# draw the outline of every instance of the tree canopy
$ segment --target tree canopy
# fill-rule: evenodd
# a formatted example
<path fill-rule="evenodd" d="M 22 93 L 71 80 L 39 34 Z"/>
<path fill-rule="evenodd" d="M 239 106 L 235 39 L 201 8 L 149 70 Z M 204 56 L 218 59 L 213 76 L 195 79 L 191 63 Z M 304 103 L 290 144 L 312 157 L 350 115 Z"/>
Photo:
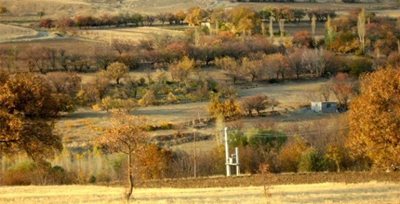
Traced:
<path fill-rule="evenodd" d="M 35 74 L 26 73 L 10 75 L 7 77 L 0 77 L 5 80 L 0 80 L 0 153 L 13 154 L 13 153 L 24 152 L 30 157 L 35 160 L 43 160 L 46 158 L 54 156 L 54 154 L 62 149 L 61 138 L 53 132 L 53 120 L 62 109 L 63 104 L 59 101 L 45 77 Z M 1 75 L 6 76 L 6 74 Z"/>
<path fill-rule="evenodd" d="M 388 169 L 392 166 L 400 165 L 400 135 L 400 71 L 393 69 L 382 69 L 366 75 L 361 80 L 361 94 L 351 102 L 349 116 L 350 128 L 349 145 L 357 156 L 366 156 L 371 159 L 376 167 L 380 167 Z"/>

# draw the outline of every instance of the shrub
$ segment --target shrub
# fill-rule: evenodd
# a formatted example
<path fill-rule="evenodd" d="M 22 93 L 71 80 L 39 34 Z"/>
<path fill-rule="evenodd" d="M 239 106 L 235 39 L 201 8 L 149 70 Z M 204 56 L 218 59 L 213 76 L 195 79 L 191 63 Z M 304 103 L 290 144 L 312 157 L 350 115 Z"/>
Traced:
<path fill-rule="evenodd" d="M 302 31 L 294 33 L 292 41 L 294 45 L 298 46 L 296 47 L 301 47 L 312 48 L 314 43 L 313 44 L 313 39 L 311 33 L 307 31 Z"/>
<path fill-rule="evenodd" d="M 346 60 L 346 65 L 348 68 L 351 75 L 355 76 L 359 76 L 363 73 L 367 72 L 371 72 L 373 70 L 372 65 L 373 65 L 371 61 L 369 59 L 365 58 L 358 58 L 352 57 Z"/>
<path fill-rule="evenodd" d="M 278 156 L 279 164 L 280 162 L 281 171 L 290 172 L 297 172 L 301 157 L 302 157 L 303 152 L 307 150 L 308 146 L 303 138 L 298 136 L 294 136 L 296 137 L 291 137 L 287 143 L 283 146 Z"/>
<path fill-rule="evenodd" d="M 232 130 L 234 131 L 229 131 L 229 136 L 228 134 L 229 142 L 230 146 L 234 147 L 238 147 L 243 146 L 243 147 L 248 145 L 248 140 L 247 138 L 242 131 L 238 130 Z"/>
<path fill-rule="evenodd" d="M 156 99 L 155 92 L 152 90 L 147 90 L 146 92 L 140 100 L 138 101 L 139 105 L 144 106 L 154 105 L 156 103 Z"/>
<path fill-rule="evenodd" d="M 114 99 L 110 97 L 107 97 L 103 99 L 102 98 L 101 102 L 92 106 L 93 109 L 98 111 L 99 110 L 104 110 L 108 112 L 110 110 L 116 109 L 120 111 L 124 111 L 128 112 L 133 110 L 132 109 L 136 106 L 136 104 L 135 100 L 131 99 Z"/>
<path fill-rule="evenodd" d="M 253 110 L 257 112 L 258 115 L 262 114 L 261 113 L 261 111 L 265 110 L 267 105 L 268 105 L 268 97 L 266 96 L 260 95 L 256 95 L 258 96 L 254 96 L 248 97 L 242 100 L 241 105 L 243 111 L 247 112 L 249 116 L 253 116 L 252 115 Z"/>
<path fill-rule="evenodd" d="M 249 144 L 254 147 L 261 147 L 267 149 L 280 149 L 283 144 L 287 141 L 287 137 L 284 133 L 273 130 L 254 129 L 250 129 L 246 134 L 247 135 Z"/>
<path fill-rule="evenodd" d="M 218 97 L 214 97 L 210 103 L 208 109 L 209 113 L 214 117 L 222 116 L 226 119 L 230 119 L 239 117 L 241 114 L 241 112 L 239 104 L 233 99 L 229 99 L 223 100 Z"/>
<path fill-rule="evenodd" d="M 302 154 L 299 162 L 298 169 L 299 172 L 309 172 L 322 171 L 327 169 L 327 164 L 323 156 L 319 153 L 313 148 L 309 148 L 304 152 Z"/>
<path fill-rule="evenodd" d="M 120 83 L 120 79 L 127 75 L 129 71 L 129 68 L 124 64 L 122 63 L 117 62 L 110 64 L 107 68 L 107 74 L 109 77 L 110 78 L 116 81 L 116 84 L 118 84 Z"/>
<path fill-rule="evenodd" d="M 169 103 L 174 103 L 178 102 L 178 100 L 176 96 L 171 92 L 169 92 L 166 98 L 166 101 Z"/>
<path fill-rule="evenodd" d="M 93 175 L 92 174 L 89 178 L 88 182 L 91 184 L 95 184 L 96 182 L 96 177 Z"/>

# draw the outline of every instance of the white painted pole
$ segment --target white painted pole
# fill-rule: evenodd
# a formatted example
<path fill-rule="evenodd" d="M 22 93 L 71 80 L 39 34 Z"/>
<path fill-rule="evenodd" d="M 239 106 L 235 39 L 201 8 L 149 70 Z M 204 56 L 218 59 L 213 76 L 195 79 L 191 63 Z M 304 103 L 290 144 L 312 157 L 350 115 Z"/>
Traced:
<path fill-rule="evenodd" d="M 235 151 L 236 161 L 236 175 L 239 176 L 240 174 L 239 158 L 239 148 L 237 147 L 235 147 Z"/>
<path fill-rule="evenodd" d="M 227 127 L 224 128 L 224 132 L 225 148 L 226 164 L 226 176 L 231 176 L 230 166 L 229 159 L 229 153 L 228 138 Z"/>

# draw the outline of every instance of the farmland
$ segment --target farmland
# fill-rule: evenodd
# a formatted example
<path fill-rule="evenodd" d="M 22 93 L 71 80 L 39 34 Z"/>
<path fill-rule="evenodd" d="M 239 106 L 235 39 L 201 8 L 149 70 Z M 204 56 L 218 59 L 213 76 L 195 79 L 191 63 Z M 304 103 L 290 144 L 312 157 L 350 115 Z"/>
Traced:
<path fill-rule="evenodd" d="M 289 185 L 280 185 L 272 186 L 270 191 L 271 197 L 265 197 L 263 193 L 263 187 L 241 187 L 219 188 L 194 189 L 188 188 L 183 189 L 175 188 L 148 189 L 140 188 L 134 191 L 135 200 L 130 203 L 216 203 L 255 203 L 275 203 L 279 204 L 294 203 L 326 203 L 365 204 L 381 202 L 382 203 L 397 204 L 400 193 L 400 185 L 394 183 L 370 182 L 368 183 L 351 184 L 337 183 L 305 184 Z M 124 188 L 116 187 L 86 186 L 30 186 L 28 187 L 0 187 L 0 201 L 5 204 L 12 203 L 35 203 L 39 202 L 44 204 L 57 202 L 58 203 L 121 203 L 121 195 Z"/>
<path fill-rule="evenodd" d="M 122 203 L 196 203 L 399 203 L 400 191 L 400 131 L 400 20 L 397 2 L 387 1 L 375 3 L 335 2 L 318 3 L 278 2 L 207 0 L 26 0 L 12 1 L 0 0 L 0 203 Z"/>
<path fill-rule="evenodd" d="M 38 35 L 38 32 L 32 29 L 24 28 L 16 26 L 1 24 L 0 25 L 0 42 L 8 41 L 13 40 L 24 38 L 30 38 L 34 37 Z"/>

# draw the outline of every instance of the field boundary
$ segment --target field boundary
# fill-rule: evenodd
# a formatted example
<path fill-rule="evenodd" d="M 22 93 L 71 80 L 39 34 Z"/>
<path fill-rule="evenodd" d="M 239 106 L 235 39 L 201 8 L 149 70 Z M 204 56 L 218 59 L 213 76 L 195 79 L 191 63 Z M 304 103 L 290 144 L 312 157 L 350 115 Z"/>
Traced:
<path fill-rule="evenodd" d="M 400 172 L 343 172 L 339 173 L 327 172 L 318 172 L 314 173 L 291 173 L 269 174 L 266 179 L 268 185 L 302 184 L 331 183 L 365 183 L 374 181 L 381 182 L 385 182 L 400 183 Z M 173 179 L 153 180 L 138 182 L 137 187 L 146 188 L 157 188 L 161 187 L 168 188 L 200 188 L 223 187 L 263 186 L 264 184 L 262 175 L 258 174 L 253 175 L 246 175 L 235 177 L 227 177 L 221 176 L 193 178 Z"/>

